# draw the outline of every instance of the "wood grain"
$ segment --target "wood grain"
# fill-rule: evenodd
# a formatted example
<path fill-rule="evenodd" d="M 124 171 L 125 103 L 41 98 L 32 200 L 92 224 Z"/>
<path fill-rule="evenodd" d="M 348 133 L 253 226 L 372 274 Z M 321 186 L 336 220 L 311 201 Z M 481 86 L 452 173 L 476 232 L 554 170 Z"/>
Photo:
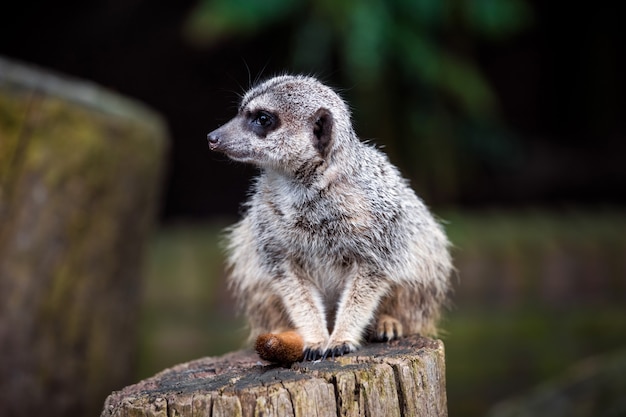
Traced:
<path fill-rule="evenodd" d="M 257 355 L 250 351 L 239 351 L 219 357 L 207 357 L 173 367 L 150 378 L 111 394 L 106 400 L 101 416 L 205 416 L 209 417 L 226 416 L 441 416 L 447 416 L 444 347 L 441 341 L 415 336 L 387 343 L 367 345 L 357 352 L 332 360 L 298 363 L 283 367 L 260 361 Z"/>

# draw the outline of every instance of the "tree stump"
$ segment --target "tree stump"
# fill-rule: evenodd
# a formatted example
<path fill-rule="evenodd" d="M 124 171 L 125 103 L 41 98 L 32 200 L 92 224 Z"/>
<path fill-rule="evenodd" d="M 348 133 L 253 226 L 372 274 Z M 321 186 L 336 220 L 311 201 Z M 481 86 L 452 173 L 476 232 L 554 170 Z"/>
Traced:
<path fill-rule="evenodd" d="M 209 357 L 182 364 L 166 370 L 150 378 L 113 393 L 106 399 L 101 417 L 116 416 L 120 417 L 143 416 L 151 417 L 194 416 L 220 417 L 231 416 L 384 416 L 438 416 L 447 416 L 444 347 L 441 341 L 414 336 L 384 344 L 368 344 L 355 353 L 319 362 L 296 363 L 287 368 L 259 361 L 258 356 L 253 351 L 240 351 L 220 357 Z"/>
<path fill-rule="evenodd" d="M 103 398 L 114 389 L 132 381 L 136 342 L 142 249 L 154 217 L 167 139 L 165 126 L 159 117 L 143 107 L 92 85 L 5 60 L 0 57 L 0 359 L 0 414 L 13 416 L 48 415 L 93 415 L 100 410 Z"/>

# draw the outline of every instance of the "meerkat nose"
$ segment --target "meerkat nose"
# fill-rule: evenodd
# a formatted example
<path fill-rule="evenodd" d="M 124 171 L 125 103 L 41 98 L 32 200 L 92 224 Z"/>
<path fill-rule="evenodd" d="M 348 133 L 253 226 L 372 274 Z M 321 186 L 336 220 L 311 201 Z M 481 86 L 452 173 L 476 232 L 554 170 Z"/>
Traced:
<path fill-rule="evenodd" d="M 207 139 L 211 150 L 215 149 L 219 143 L 220 139 L 218 135 L 217 135 L 215 130 L 207 135 Z"/>

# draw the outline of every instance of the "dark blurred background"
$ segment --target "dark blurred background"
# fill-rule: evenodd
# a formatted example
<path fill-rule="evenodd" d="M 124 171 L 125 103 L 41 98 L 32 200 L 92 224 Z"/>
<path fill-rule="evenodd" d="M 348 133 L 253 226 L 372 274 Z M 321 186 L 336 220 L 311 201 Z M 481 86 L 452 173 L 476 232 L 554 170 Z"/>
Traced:
<path fill-rule="evenodd" d="M 357 2 L 269 1 L 93 1 L 11 2 L 11 17 L 0 26 L 0 54 L 90 80 L 146 103 L 167 117 L 174 140 L 162 214 L 164 220 L 234 213 L 244 195 L 250 172 L 237 165 L 226 164 L 207 152 L 205 134 L 234 115 L 238 96 L 254 81 L 283 71 L 313 73 L 340 90 L 352 106 L 358 133 L 382 145 L 431 205 L 475 207 L 597 205 L 626 203 L 625 125 L 624 40 L 619 13 L 609 6 L 568 5 L 524 0 L 437 1 L 433 0 Z"/>
<path fill-rule="evenodd" d="M 579 360 L 624 348 L 626 341 L 626 215 L 626 97 L 624 48 L 626 37 L 619 12 L 606 4 L 542 2 L 537 0 L 381 0 L 373 1 L 203 0 L 197 1 L 95 0 L 56 2 L 11 2 L 4 6 L 0 37 L 0 55 L 91 81 L 150 105 L 167 119 L 172 139 L 160 213 L 160 225 L 148 253 L 141 349 L 137 378 L 145 377 L 179 361 L 236 348 L 244 333 L 225 320 L 233 315 L 224 291 L 222 264 L 217 242 L 220 227 L 235 220 L 254 170 L 209 153 L 205 135 L 235 114 L 239 95 L 257 80 L 285 71 L 314 74 L 341 92 L 351 105 L 357 133 L 383 147 L 431 208 L 444 220 L 454 244 L 460 278 L 444 336 L 448 354 L 448 396 L 450 415 L 483 415 L 497 402 L 523 393 L 539 383 L 556 378 Z"/>

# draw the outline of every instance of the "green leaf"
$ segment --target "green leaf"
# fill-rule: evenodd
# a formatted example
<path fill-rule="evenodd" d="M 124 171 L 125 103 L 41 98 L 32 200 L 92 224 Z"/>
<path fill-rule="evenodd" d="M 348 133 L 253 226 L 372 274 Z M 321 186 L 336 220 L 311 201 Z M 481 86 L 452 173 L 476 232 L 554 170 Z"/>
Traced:
<path fill-rule="evenodd" d="M 239 35 L 252 32 L 284 18 L 305 2 L 301 0 L 266 0 L 262 1 L 252 0 L 202 0 L 190 15 L 185 25 L 186 35 L 192 40 L 198 43 L 211 44 L 224 37 Z"/>
<path fill-rule="evenodd" d="M 463 108 L 465 112 L 476 117 L 481 117 L 489 115 L 495 110 L 495 98 L 489 85 L 477 68 L 469 60 L 463 60 L 451 54 L 445 53 L 442 56 L 441 72 L 439 75 L 439 82 L 441 86 L 455 97 Z"/>
<path fill-rule="evenodd" d="M 530 8 L 527 3 L 521 0 L 471 0 L 473 1 L 464 2 L 466 18 L 470 27 L 474 31 L 495 39 L 502 38 L 518 32 L 529 24 L 532 18 L 532 13 Z"/>
<path fill-rule="evenodd" d="M 344 38 L 343 51 L 347 65 L 353 78 L 364 81 L 369 81 L 379 77 L 386 60 L 388 29 L 392 25 L 390 17 L 381 2 L 372 2 L 370 3 L 355 3 L 354 7 L 348 16 L 346 29 L 343 33 Z"/>

